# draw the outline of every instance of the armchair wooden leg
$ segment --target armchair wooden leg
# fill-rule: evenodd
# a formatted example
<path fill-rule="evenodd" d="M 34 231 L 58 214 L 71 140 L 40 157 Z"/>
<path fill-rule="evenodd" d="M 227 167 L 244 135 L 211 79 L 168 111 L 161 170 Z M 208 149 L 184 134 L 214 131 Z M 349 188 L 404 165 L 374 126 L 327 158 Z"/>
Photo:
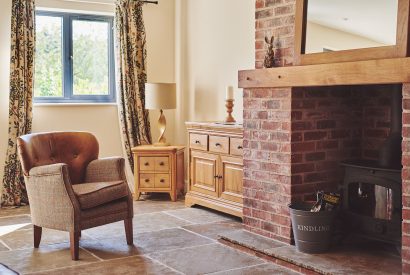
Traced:
<path fill-rule="evenodd" d="M 38 248 L 41 241 L 42 231 L 42 227 L 41 227 L 34 225 L 33 226 L 34 243 L 34 247 L 37 248 Z"/>
<path fill-rule="evenodd" d="M 124 224 L 126 236 L 127 244 L 129 245 L 133 245 L 133 233 L 132 218 L 129 218 L 124 220 Z"/>
<path fill-rule="evenodd" d="M 70 248 L 72 260 L 76 261 L 77 260 L 79 259 L 79 238 L 80 234 L 79 232 L 71 231 L 70 232 Z"/>

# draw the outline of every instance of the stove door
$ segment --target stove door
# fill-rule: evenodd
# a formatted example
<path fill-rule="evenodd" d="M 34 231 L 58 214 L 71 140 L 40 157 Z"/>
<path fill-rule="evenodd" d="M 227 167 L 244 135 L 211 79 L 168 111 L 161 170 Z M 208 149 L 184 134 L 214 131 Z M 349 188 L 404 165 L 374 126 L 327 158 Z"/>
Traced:
<path fill-rule="evenodd" d="M 368 238 L 380 240 L 397 244 L 401 241 L 401 207 L 402 209 L 401 173 L 392 173 L 379 170 L 365 169 L 354 167 L 346 167 L 344 181 L 342 188 L 343 194 L 343 222 L 348 225 L 346 229 L 352 233 L 361 235 Z"/>
<path fill-rule="evenodd" d="M 392 220 L 394 206 L 393 205 L 393 190 L 389 188 L 371 183 L 361 182 L 350 182 L 347 187 L 348 191 L 348 203 L 347 208 L 349 211 L 357 214 L 384 220 Z"/>

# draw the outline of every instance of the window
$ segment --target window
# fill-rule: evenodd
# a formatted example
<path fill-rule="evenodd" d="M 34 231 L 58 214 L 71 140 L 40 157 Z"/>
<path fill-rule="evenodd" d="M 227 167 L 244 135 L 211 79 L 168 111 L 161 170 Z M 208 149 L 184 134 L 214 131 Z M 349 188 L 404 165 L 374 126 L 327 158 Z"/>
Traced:
<path fill-rule="evenodd" d="M 113 18 L 108 16 L 100 16 L 79 14 L 36 11 L 36 44 L 34 90 L 34 101 L 39 103 L 60 102 L 74 103 L 83 102 L 115 102 L 115 88 L 113 42 Z"/>

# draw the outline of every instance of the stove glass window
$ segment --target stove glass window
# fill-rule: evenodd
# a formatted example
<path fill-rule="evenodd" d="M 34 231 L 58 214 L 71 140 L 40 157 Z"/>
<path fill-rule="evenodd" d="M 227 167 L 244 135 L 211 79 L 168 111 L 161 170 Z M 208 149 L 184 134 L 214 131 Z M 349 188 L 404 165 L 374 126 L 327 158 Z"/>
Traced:
<path fill-rule="evenodd" d="M 393 204 L 393 196 L 392 189 L 387 188 L 382 186 L 369 183 L 355 182 L 349 184 L 348 191 L 349 197 L 349 210 L 354 213 L 374 218 L 388 220 L 392 220 Z"/>

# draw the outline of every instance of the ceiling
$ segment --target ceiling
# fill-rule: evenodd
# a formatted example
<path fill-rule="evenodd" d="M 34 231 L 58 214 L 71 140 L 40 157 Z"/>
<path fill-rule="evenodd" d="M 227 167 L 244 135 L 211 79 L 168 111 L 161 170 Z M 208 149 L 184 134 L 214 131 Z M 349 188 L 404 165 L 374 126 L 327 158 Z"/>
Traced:
<path fill-rule="evenodd" d="M 398 0 L 308 0 L 308 21 L 350 33 L 365 37 L 380 43 L 388 45 L 396 45 L 396 30 L 397 18 Z"/>

